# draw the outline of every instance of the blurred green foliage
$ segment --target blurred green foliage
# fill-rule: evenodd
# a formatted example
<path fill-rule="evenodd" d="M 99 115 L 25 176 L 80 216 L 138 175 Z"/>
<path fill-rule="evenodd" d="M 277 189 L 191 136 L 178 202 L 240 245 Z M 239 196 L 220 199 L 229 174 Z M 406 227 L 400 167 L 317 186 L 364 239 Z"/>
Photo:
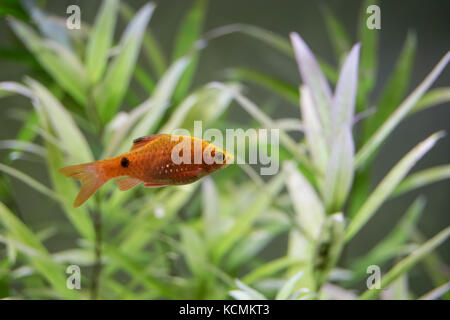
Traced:
<path fill-rule="evenodd" d="M 358 294 L 350 288 L 366 275 L 366 266 L 398 261 L 382 279 L 383 288 L 405 283 L 407 272 L 418 262 L 423 262 L 427 273 L 439 290 L 425 297 L 438 297 L 445 293 L 444 285 L 448 280 L 442 260 L 433 250 L 450 236 L 449 226 L 427 242 L 416 228 L 426 200 L 418 197 L 392 232 L 365 255 L 345 265 L 338 264 L 342 249 L 389 198 L 450 176 L 447 164 L 406 176 L 410 169 L 442 136 L 441 132 L 430 136 L 402 158 L 374 189 L 369 182 L 373 162 L 381 145 L 400 122 L 410 114 L 450 100 L 449 87 L 427 91 L 449 60 L 448 53 L 422 83 L 405 98 L 416 49 L 415 35 L 409 34 L 395 68 L 379 98 L 372 102 L 369 98 L 377 78 L 378 33 L 365 27 L 365 8 L 374 1 L 363 3 L 357 45 L 351 48 L 351 37 L 329 9 L 321 7 L 340 68 L 336 68 L 315 57 L 297 33 L 291 35 L 292 45 L 287 39 L 255 26 L 236 24 L 204 32 L 203 28 L 207 7 L 207 0 L 196 0 L 181 20 L 171 54 L 166 55 L 148 27 L 156 6 L 147 4 L 136 12 L 123 1 L 103 1 L 92 27 L 83 22 L 82 31 L 68 31 L 62 21 L 49 16 L 32 1 L 1 2 L 0 13 L 9 16 L 9 26 L 26 49 L 17 49 L 37 70 L 35 79 L 27 76 L 22 83 L 0 82 L 0 95 L 18 94 L 28 98 L 34 108 L 23 118 L 23 126 L 17 135 L 0 141 L 1 147 L 11 149 L 1 165 L 0 242 L 0 297 L 75 299 L 152 299 L 159 298 L 182 299 L 284 299 L 357 298 Z M 227 112 L 233 100 L 251 115 L 259 128 L 280 128 L 280 173 L 264 180 L 248 165 L 236 165 L 191 185 L 148 190 L 137 188 L 122 193 L 110 182 L 83 206 L 74 210 L 72 203 L 78 191 L 77 183 L 56 172 L 65 165 L 90 161 L 127 151 L 133 138 L 151 133 L 166 132 L 179 128 L 192 130 L 194 121 L 203 121 L 203 128 L 234 128 L 242 125 L 227 121 Z M 231 70 L 229 83 L 209 83 L 192 88 L 192 81 L 205 43 L 234 32 L 239 32 L 263 42 L 298 63 L 303 82 L 301 87 L 254 70 L 238 68 Z M 35 230 L 22 221 L 12 195 L 11 178 L 19 180 L 58 205 L 73 227 L 71 231 L 59 230 L 51 220 L 46 222 L 47 228 Z M 301 119 L 274 120 L 240 92 L 241 82 L 256 84 L 296 105 L 300 102 Z M 47 185 L 14 168 L 14 159 L 31 153 L 42 160 L 51 181 Z M 73 247 L 50 253 L 43 243 L 57 233 L 76 236 Z M 65 268 L 72 263 L 82 268 L 82 290 L 67 290 Z M 287 239 L 278 249 L 278 256 L 267 260 L 262 253 L 267 246 L 280 238 Z M 118 18 L 128 24 L 118 42 L 114 42 Z M 353 124 L 360 119 L 360 140 L 353 139 Z M 379 290 L 367 290 L 359 298 L 376 298 Z M 148 95 L 140 102 L 133 82 Z M 294 130 L 305 133 L 300 141 L 293 139 L 290 134 Z M 376 105 L 376 112 L 367 117 L 369 105 Z M 144 56 L 148 64 L 144 66 L 139 56 Z M 337 86 L 333 93 L 327 82 Z M 2 53 L 4 59 L 17 57 Z M 410 291 L 401 297 L 414 297 Z"/>

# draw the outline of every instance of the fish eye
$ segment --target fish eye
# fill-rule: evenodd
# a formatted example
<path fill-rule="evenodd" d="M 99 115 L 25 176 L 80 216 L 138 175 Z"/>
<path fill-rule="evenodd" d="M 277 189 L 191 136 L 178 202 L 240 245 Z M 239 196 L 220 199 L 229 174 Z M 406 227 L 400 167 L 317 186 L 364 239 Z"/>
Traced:
<path fill-rule="evenodd" d="M 224 159 L 224 154 L 220 152 L 217 152 L 215 155 L 215 159 L 217 163 L 223 163 Z"/>

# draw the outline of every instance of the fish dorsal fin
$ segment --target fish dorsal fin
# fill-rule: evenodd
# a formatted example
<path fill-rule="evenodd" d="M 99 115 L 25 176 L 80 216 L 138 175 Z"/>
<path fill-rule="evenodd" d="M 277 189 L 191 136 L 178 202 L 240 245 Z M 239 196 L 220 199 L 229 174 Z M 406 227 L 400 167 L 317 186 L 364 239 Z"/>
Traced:
<path fill-rule="evenodd" d="M 132 150 L 134 150 L 142 147 L 150 142 L 159 136 L 160 136 L 159 134 L 157 135 L 152 135 L 140 137 L 136 139 L 133 140 L 133 145 L 131 149 Z"/>

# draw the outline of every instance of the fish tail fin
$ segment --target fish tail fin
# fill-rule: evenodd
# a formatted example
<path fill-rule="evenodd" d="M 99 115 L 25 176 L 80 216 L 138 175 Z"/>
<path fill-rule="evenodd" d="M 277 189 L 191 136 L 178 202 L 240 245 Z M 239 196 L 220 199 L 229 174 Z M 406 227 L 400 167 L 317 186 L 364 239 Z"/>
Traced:
<path fill-rule="evenodd" d="M 81 188 L 74 203 L 74 207 L 78 207 L 91 197 L 108 179 L 103 173 L 102 167 L 97 162 L 83 164 L 70 166 L 68 166 L 60 169 L 59 172 L 63 174 L 68 177 L 74 178 L 80 181 L 82 184 Z"/>

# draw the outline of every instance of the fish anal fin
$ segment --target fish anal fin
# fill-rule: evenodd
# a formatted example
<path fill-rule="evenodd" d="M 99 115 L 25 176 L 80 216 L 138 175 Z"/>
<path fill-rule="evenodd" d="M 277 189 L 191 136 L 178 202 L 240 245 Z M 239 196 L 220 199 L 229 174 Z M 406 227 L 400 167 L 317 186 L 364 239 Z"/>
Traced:
<path fill-rule="evenodd" d="M 161 136 L 158 134 L 156 135 L 152 135 L 140 137 L 133 140 L 133 145 L 131 149 L 129 150 L 134 150 L 142 147 L 150 142 L 159 136 Z"/>
<path fill-rule="evenodd" d="M 124 177 L 120 177 L 115 180 L 115 181 L 118 186 L 120 190 L 125 191 L 130 189 L 136 186 L 140 183 L 143 182 L 139 179 L 126 176 Z"/>
<path fill-rule="evenodd" d="M 168 185 L 161 184 L 145 183 L 143 186 L 147 188 L 151 188 L 164 187 Z"/>

